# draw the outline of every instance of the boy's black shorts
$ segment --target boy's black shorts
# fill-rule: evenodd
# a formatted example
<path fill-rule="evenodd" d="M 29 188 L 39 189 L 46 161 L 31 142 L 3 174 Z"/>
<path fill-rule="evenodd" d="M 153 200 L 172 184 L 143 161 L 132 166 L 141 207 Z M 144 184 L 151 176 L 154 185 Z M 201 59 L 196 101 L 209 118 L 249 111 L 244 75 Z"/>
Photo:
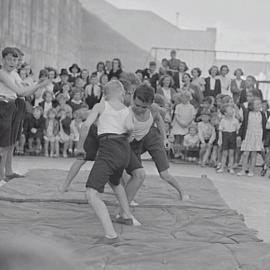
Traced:
<path fill-rule="evenodd" d="M 137 158 L 141 164 L 141 156 L 144 152 L 148 151 L 152 158 L 155 163 L 158 172 L 162 172 L 168 169 L 169 168 L 169 164 L 163 140 L 161 135 L 156 127 L 151 127 L 150 131 L 148 133 L 142 140 L 138 141 L 134 140 L 134 141 L 130 143 L 131 149 L 137 157 Z M 135 168 L 129 164 L 127 168 L 127 172 L 130 174 Z M 135 161 L 134 164 L 136 164 Z"/>
<path fill-rule="evenodd" d="M 130 146 L 128 141 L 126 137 L 121 136 L 112 138 L 110 135 L 103 134 L 99 139 L 99 148 L 95 163 L 94 164 L 91 171 L 86 184 L 86 188 L 91 188 L 96 190 L 101 193 L 104 192 L 105 185 L 109 182 L 116 186 L 120 184 L 120 179 L 122 176 L 124 170 L 127 166 L 129 162 L 130 156 Z"/>
<path fill-rule="evenodd" d="M 12 137 L 14 133 L 13 128 L 13 121 L 15 117 L 16 111 L 16 107 L 15 100 L 1 100 L 0 98 L 0 147 L 8 147 L 14 144 L 12 138 Z"/>
<path fill-rule="evenodd" d="M 86 138 L 83 146 L 85 151 L 85 155 L 83 159 L 86 161 L 95 161 L 99 146 L 99 142 L 97 132 L 97 126 L 93 124 L 90 128 L 88 134 Z"/>
<path fill-rule="evenodd" d="M 15 101 L 16 108 L 16 112 L 13 119 L 12 128 L 11 141 L 12 145 L 14 145 L 20 137 L 20 136 L 22 132 L 24 117 L 25 119 L 26 107 L 25 102 L 23 98 L 17 98 Z"/>
<path fill-rule="evenodd" d="M 236 132 L 222 132 L 222 150 L 235 150 L 236 148 L 236 144 L 237 136 Z"/>

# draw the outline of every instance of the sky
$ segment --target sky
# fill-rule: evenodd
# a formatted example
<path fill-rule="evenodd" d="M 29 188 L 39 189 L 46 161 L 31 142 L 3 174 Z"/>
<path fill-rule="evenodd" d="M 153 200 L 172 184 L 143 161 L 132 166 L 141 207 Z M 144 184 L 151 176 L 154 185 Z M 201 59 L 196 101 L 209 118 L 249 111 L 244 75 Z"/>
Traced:
<path fill-rule="evenodd" d="M 179 27 L 187 29 L 205 29 L 208 27 L 217 27 L 217 41 L 216 50 L 242 51 L 261 52 L 270 52 L 270 0 L 222 0 L 134 0 L 108 0 L 106 1 L 120 8 L 149 10 L 157 14 L 173 24 L 176 24 L 176 13 L 179 12 Z"/>

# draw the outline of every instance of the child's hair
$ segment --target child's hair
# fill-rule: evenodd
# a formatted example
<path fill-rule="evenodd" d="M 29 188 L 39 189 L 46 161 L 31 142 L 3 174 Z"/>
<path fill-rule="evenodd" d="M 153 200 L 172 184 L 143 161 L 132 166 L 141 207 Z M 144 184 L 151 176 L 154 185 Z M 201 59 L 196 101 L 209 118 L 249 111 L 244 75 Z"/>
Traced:
<path fill-rule="evenodd" d="M 224 104 L 223 104 L 220 110 L 220 111 L 224 116 L 227 110 L 227 108 L 231 107 L 232 109 L 233 107 L 233 105 L 231 104 L 226 103 Z"/>
<path fill-rule="evenodd" d="M 14 57 L 18 58 L 19 56 L 18 52 L 15 48 L 9 47 L 7 47 L 3 49 L 2 52 L 2 56 L 3 58 L 10 54 Z"/>
<path fill-rule="evenodd" d="M 60 115 L 63 111 L 66 115 L 67 113 L 67 112 L 64 108 L 60 108 L 58 112 L 58 115 Z"/>
<path fill-rule="evenodd" d="M 165 103 L 166 103 L 164 96 L 163 96 L 160 94 L 155 94 L 154 98 L 154 102 L 160 106 L 161 107 L 165 107 Z"/>
<path fill-rule="evenodd" d="M 202 110 L 200 114 L 200 118 L 203 118 L 201 117 L 206 115 L 209 116 L 209 120 L 211 116 L 211 112 L 207 109 L 203 109 L 205 110 Z"/>
<path fill-rule="evenodd" d="M 55 117 L 57 114 L 57 113 L 55 109 L 53 108 L 52 108 L 47 111 L 47 115 L 45 116 L 49 117 L 49 114 L 54 113 Z"/>
<path fill-rule="evenodd" d="M 39 73 L 39 79 L 42 77 L 48 77 L 48 71 L 45 69 L 41 69 Z"/>
<path fill-rule="evenodd" d="M 126 93 L 128 93 L 132 94 L 133 91 L 131 83 L 127 80 L 122 78 L 119 80 L 121 82 L 123 86 Z"/>
<path fill-rule="evenodd" d="M 154 99 L 154 89 L 146 84 L 141 84 L 141 85 L 137 87 L 134 93 L 133 98 L 134 99 L 138 98 L 140 100 L 143 102 L 148 103 L 153 103 Z"/>
<path fill-rule="evenodd" d="M 176 105 L 181 103 L 182 101 L 182 97 L 181 93 L 175 93 L 177 94 L 173 95 L 173 103 Z"/>
<path fill-rule="evenodd" d="M 45 90 L 42 96 L 43 100 L 45 100 L 47 94 L 50 94 L 53 99 L 53 93 L 51 91 L 47 90 Z"/>
<path fill-rule="evenodd" d="M 57 97 L 58 98 L 56 98 L 58 102 L 62 99 L 64 99 L 66 102 L 68 99 L 64 94 L 60 93 Z"/>
<path fill-rule="evenodd" d="M 226 104 L 231 102 L 229 101 L 232 101 L 232 97 L 228 96 L 230 95 L 225 95 L 222 99 L 222 104 Z"/>
<path fill-rule="evenodd" d="M 141 84 L 141 83 L 138 77 L 135 73 L 130 72 L 126 73 L 128 72 L 122 72 L 120 75 L 120 82 L 122 79 L 128 81 L 131 85 L 138 86 Z"/>
<path fill-rule="evenodd" d="M 192 98 L 191 93 L 187 91 L 184 91 L 180 93 L 180 97 L 182 101 L 183 98 L 186 98 L 190 101 Z"/>
<path fill-rule="evenodd" d="M 32 113 L 34 113 L 34 111 L 40 111 L 41 115 L 43 114 L 43 108 L 40 106 L 34 106 L 32 109 Z"/>
<path fill-rule="evenodd" d="M 121 82 L 118 80 L 112 80 L 108 82 L 104 87 L 104 96 L 108 98 L 109 97 L 115 92 L 121 90 L 124 92 L 125 91 L 123 86 Z"/>
<path fill-rule="evenodd" d="M 206 103 L 210 105 L 212 104 L 212 100 L 211 97 L 207 96 L 209 97 L 204 97 L 202 101 L 202 103 Z"/>
<path fill-rule="evenodd" d="M 196 129 L 196 133 L 198 133 L 198 127 L 196 123 L 194 122 L 193 122 L 189 125 L 188 129 L 190 134 L 190 129 Z"/>
<path fill-rule="evenodd" d="M 254 111 L 254 105 L 255 101 L 261 101 L 262 102 L 261 98 L 259 97 L 255 97 L 248 105 L 248 109 L 252 111 Z"/>

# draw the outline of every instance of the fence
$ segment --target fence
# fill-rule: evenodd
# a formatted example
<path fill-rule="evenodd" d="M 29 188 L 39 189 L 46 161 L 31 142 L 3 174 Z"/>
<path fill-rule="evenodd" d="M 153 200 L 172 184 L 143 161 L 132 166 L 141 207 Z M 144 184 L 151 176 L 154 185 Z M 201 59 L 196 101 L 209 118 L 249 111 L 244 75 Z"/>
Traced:
<path fill-rule="evenodd" d="M 170 58 L 170 50 L 175 49 L 177 52 L 178 58 L 186 62 L 190 68 L 196 67 L 200 67 L 203 71 L 203 75 L 207 75 L 207 72 L 210 66 L 214 64 L 219 66 L 223 64 L 227 64 L 232 71 L 239 67 L 243 69 L 246 75 L 252 74 L 253 75 L 264 80 L 270 79 L 270 53 L 241 52 L 237 51 L 206 50 L 190 49 L 177 48 L 169 48 L 153 47 L 150 52 L 146 62 L 148 62 L 150 58 L 154 58 L 158 63 L 164 58 Z"/>

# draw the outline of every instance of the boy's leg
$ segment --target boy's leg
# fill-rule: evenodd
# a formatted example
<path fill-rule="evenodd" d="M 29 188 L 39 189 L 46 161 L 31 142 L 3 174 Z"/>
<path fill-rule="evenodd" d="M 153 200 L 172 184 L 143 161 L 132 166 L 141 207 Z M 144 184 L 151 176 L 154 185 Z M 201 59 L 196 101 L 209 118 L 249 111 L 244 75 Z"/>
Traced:
<path fill-rule="evenodd" d="M 111 188 L 112 188 L 118 200 L 122 211 L 121 212 L 121 217 L 125 218 L 123 219 L 128 219 L 132 220 L 131 224 L 129 225 L 141 225 L 133 216 L 130 211 L 129 204 L 126 193 L 124 187 L 120 184 L 116 186 L 111 184 Z"/>
<path fill-rule="evenodd" d="M 208 144 L 207 144 L 205 153 L 203 157 L 202 164 L 203 165 L 205 165 L 209 159 L 209 157 L 211 153 L 212 145 Z"/>
<path fill-rule="evenodd" d="M 162 179 L 172 186 L 172 187 L 176 189 L 179 194 L 179 199 L 182 200 L 183 200 L 183 194 L 184 194 L 183 190 L 180 186 L 175 178 L 169 173 L 168 169 L 159 173 L 161 178 Z"/>
<path fill-rule="evenodd" d="M 82 159 L 79 159 L 75 160 L 70 169 L 67 176 L 64 184 L 63 185 L 61 189 L 61 192 L 65 192 L 69 190 L 68 189 L 72 181 L 76 176 L 78 173 L 80 169 L 86 162 L 87 161 Z"/>
<path fill-rule="evenodd" d="M 15 145 L 13 145 L 9 147 L 7 153 L 6 159 L 5 170 L 6 176 L 9 176 L 14 174 L 12 167 L 13 154 L 15 147 Z"/>
<path fill-rule="evenodd" d="M 38 136 L 36 139 L 36 153 L 39 154 L 40 154 L 42 150 L 41 140 Z"/>
<path fill-rule="evenodd" d="M 63 157 L 66 158 L 67 156 L 67 152 L 69 145 L 69 141 L 65 141 L 63 147 Z"/>
<path fill-rule="evenodd" d="M 33 150 L 33 138 L 32 137 L 28 139 L 28 147 L 30 152 L 34 151 Z"/>
<path fill-rule="evenodd" d="M 228 166 L 230 170 L 233 169 L 234 161 L 235 152 L 234 149 L 230 149 L 229 152 L 229 162 Z"/>
<path fill-rule="evenodd" d="M 98 217 L 102 225 L 105 232 L 105 237 L 109 238 L 110 239 L 117 238 L 117 234 L 115 230 L 114 229 L 109 213 L 107 208 L 103 201 L 99 198 L 98 191 L 92 188 L 87 188 L 86 192 L 89 204 L 92 206 L 94 211 Z"/>
<path fill-rule="evenodd" d="M 221 169 L 224 170 L 225 169 L 228 157 L 228 150 L 223 150 L 222 153 L 221 165 Z"/>
<path fill-rule="evenodd" d="M 55 152 L 55 142 L 51 140 L 50 139 L 49 145 L 50 143 L 50 157 L 53 157 Z"/>
<path fill-rule="evenodd" d="M 56 138 L 54 143 L 55 145 L 55 157 L 59 157 L 59 140 L 60 139 Z"/>
<path fill-rule="evenodd" d="M 49 155 L 49 143 L 48 139 L 45 139 L 44 142 L 44 151 L 45 157 L 48 157 Z"/>
<path fill-rule="evenodd" d="M 201 145 L 199 155 L 199 162 L 202 166 L 203 162 L 203 158 L 206 151 L 206 144 L 205 146 Z"/>
<path fill-rule="evenodd" d="M 8 147 L 1 147 L 0 150 L 0 181 L 4 181 L 5 179 L 5 172 L 6 162 L 8 150 Z"/>

